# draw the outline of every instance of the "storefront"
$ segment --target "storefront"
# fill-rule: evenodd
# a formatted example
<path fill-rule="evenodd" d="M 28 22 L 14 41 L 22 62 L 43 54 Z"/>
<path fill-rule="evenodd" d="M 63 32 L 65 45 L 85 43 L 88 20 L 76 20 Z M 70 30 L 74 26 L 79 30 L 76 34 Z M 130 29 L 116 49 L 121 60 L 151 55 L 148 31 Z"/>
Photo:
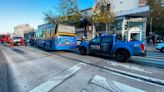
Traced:
<path fill-rule="evenodd" d="M 125 21 L 124 25 L 121 26 L 125 26 L 125 28 L 122 33 L 122 35 L 124 35 L 126 41 L 136 40 L 143 41 L 144 41 L 144 40 L 146 36 L 146 17 L 126 17 L 124 21 Z"/>

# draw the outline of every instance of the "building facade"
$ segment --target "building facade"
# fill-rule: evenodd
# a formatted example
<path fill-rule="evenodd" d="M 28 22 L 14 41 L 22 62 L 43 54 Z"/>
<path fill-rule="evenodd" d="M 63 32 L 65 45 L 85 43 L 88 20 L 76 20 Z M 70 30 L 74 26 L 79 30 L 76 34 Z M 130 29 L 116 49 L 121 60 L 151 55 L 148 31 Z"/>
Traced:
<path fill-rule="evenodd" d="M 114 30 L 114 33 L 121 36 L 123 40 L 127 41 L 134 40 L 138 40 L 143 41 L 145 39 L 146 35 L 146 29 L 147 17 L 149 13 L 149 6 L 146 6 L 146 0 L 108 0 L 111 6 L 110 5 L 111 10 L 115 13 L 115 20 L 113 26 L 109 32 L 111 34 L 112 34 Z M 103 31 L 102 32 L 103 34 Z"/>
<path fill-rule="evenodd" d="M 21 25 L 17 25 L 19 26 L 14 27 L 14 35 L 20 36 L 24 37 L 24 33 L 33 32 L 34 32 L 34 28 L 32 27 L 28 24 L 23 24 Z"/>
<path fill-rule="evenodd" d="M 109 1 L 111 5 L 111 9 L 115 12 L 116 16 L 116 18 L 114 24 L 114 29 L 115 33 L 121 35 L 122 39 L 124 39 L 126 41 L 134 40 L 138 40 L 143 41 L 145 39 L 146 35 L 146 29 L 147 17 L 149 13 L 149 6 L 146 6 L 146 0 L 109 0 Z M 110 31 L 109 33 L 111 33 Z"/>
<path fill-rule="evenodd" d="M 119 35 L 126 41 L 134 40 L 138 40 L 143 41 L 145 39 L 146 35 L 147 15 L 148 17 L 149 11 L 150 11 L 149 6 L 146 5 L 146 0 L 109 0 L 105 1 L 109 4 L 110 2 L 110 7 L 113 12 L 114 12 L 115 16 L 115 20 L 113 25 L 112 26 L 109 24 L 110 27 L 107 33 L 112 34 L 113 34 L 113 30 L 115 34 Z M 104 24 L 98 23 L 100 24 L 96 24 L 96 32 L 92 32 L 87 33 L 91 37 L 87 37 L 89 38 L 89 40 L 94 36 L 91 36 L 95 33 L 95 35 L 100 33 L 102 34 L 106 33 L 106 24 Z M 83 16 L 87 15 L 92 16 L 93 14 L 93 10 L 94 9 L 91 8 L 81 11 Z M 101 2 L 103 0 L 97 0 L 97 2 Z M 81 35 L 82 37 L 82 30 L 80 30 Z"/>
<path fill-rule="evenodd" d="M 146 5 L 146 0 L 97 0 L 97 2 L 104 2 L 104 1 L 108 4 L 110 4 L 110 10 L 112 10 L 114 12 L 115 18 L 113 25 L 109 24 L 109 28 L 107 33 L 106 31 L 106 24 L 100 24 L 102 23 L 96 24 L 95 23 L 96 29 L 97 30 L 90 32 L 90 31 L 87 33 L 89 37 L 86 37 L 90 40 L 93 36 L 93 34 L 95 35 L 100 33 L 102 34 L 106 33 L 112 34 L 114 33 L 122 37 L 122 41 L 123 40 L 127 41 L 134 40 L 144 41 L 146 37 L 146 31 L 147 21 L 147 17 L 150 13 L 150 7 Z M 94 13 L 92 8 L 87 8 L 89 9 L 82 10 L 81 12 L 83 16 L 90 15 L 88 16 L 93 16 L 93 12 Z M 83 37 L 83 33 L 84 33 L 82 29 L 76 32 L 79 32 L 81 37 L 82 35 Z M 162 0 L 162 4 L 160 5 L 164 6 L 164 0 Z M 93 31 L 93 28 L 89 28 L 92 29 Z"/>

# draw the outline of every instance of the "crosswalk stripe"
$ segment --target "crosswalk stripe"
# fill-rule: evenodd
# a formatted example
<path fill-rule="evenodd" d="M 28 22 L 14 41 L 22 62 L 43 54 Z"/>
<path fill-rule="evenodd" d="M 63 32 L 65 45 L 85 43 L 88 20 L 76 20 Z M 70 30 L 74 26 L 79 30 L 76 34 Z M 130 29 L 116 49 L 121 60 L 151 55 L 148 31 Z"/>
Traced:
<path fill-rule="evenodd" d="M 97 75 L 91 80 L 91 83 L 95 84 L 109 90 L 113 92 L 146 92 L 146 91 L 139 89 L 133 87 L 119 82 L 111 80 L 108 79 L 108 80 L 104 77 Z"/>
<path fill-rule="evenodd" d="M 43 83 L 40 85 L 29 91 L 27 92 L 49 92 L 50 90 L 58 85 L 64 81 L 69 78 L 73 75 L 82 68 L 79 66 L 84 66 L 85 64 L 80 63 L 76 65 L 65 71 L 52 79 Z"/>
<path fill-rule="evenodd" d="M 124 68 L 133 70 L 146 73 L 152 74 L 152 72 L 144 70 L 144 68 L 141 68 L 141 67 L 128 64 L 124 64 L 116 62 L 109 62 L 108 64 L 112 65 L 113 66 L 123 67 Z"/>

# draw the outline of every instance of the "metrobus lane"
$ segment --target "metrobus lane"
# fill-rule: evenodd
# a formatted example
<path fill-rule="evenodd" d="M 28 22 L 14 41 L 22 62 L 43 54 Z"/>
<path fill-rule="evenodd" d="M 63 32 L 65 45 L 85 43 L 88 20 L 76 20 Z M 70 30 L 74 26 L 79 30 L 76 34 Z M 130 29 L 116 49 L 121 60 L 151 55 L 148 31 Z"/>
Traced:
<path fill-rule="evenodd" d="M 115 61 L 115 59 L 107 57 L 98 56 L 94 55 L 96 56 L 83 56 L 76 53 L 68 52 L 63 53 L 53 52 L 53 54 L 60 56 L 64 58 L 72 59 L 72 60 L 89 64 L 97 66 L 108 69 L 112 71 L 116 71 L 122 73 L 125 75 L 129 75 L 131 76 L 140 78 L 144 80 L 155 82 L 160 84 L 164 84 L 164 74 L 163 72 L 164 68 L 158 67 L 150 65 L 139 63 L 134 63 L 130 61 L 125 63 L 122 63 Z M 142 62 L 142 60 L 141 60 L 137 62 Z M 118 70 L 115 70 L 116 69 Z M 121 72 L 120 71 L 121 69 Z M 136 74 L 138 75 L 135 75 Z M 139 77 L 140 76 L 142 77 Z"/>
<path fill-rule="evenodd" d="M 47 89 L 50 89 L 57 85 L 58 85 L 63 82 L 67 79 L 71 77 L 83 67 L 83 64 L 82 64 L 78 62 L 74 62 L 74 61 L 59 57 L 59 56 L 51 54 L 48 53 L 43 51 L 45 53 L 40 53 L 41 51 L 37 49 L 35 49 L 35 51 L 31 49 L 27 49 L 28 47 L 27 48 L 23 46 L 16 46 L 11 48 L 3 45 L 1 45 L 2 51 L 8 63 L 8 73 L 9 79 L 8 77 L 9 85 L 9 92 L 25 92 L 33 90 L 35 88 L 45 82 L 48 81 L 57 77 L 58 81 L 60 78 L 61 80 L 57 82 L 54 82 L 54 86 L 52 86 L 49 88 Z"/>
<path fill-rule="evenodd" d="M 117 73 L 113 71 L 111 71 L 98 67 L 91 65 L 87 65 L 78 72 L 77 72 L 75 76 L 72 77 L 68 80 L 67 80 L 63 83 L 58 86 L 54 87 L 51 91 L 48 92 L 163 92 L 164 90 L 164 86 L 156 84 L 155 84 L 148 82 L 135 78 L 130 77 Z"/>

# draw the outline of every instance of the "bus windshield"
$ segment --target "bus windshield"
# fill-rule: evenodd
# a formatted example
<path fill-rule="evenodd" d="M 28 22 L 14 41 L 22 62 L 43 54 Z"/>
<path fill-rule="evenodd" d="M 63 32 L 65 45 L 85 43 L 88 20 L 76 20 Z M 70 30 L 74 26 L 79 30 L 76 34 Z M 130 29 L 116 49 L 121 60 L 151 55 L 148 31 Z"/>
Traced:
<path fill-rule="evenodd" d="M 73 26 L 69 26 L 61 24 L 58 25 L 57 33 L 71 33 L 75 34 L 75 27 Z"/>

